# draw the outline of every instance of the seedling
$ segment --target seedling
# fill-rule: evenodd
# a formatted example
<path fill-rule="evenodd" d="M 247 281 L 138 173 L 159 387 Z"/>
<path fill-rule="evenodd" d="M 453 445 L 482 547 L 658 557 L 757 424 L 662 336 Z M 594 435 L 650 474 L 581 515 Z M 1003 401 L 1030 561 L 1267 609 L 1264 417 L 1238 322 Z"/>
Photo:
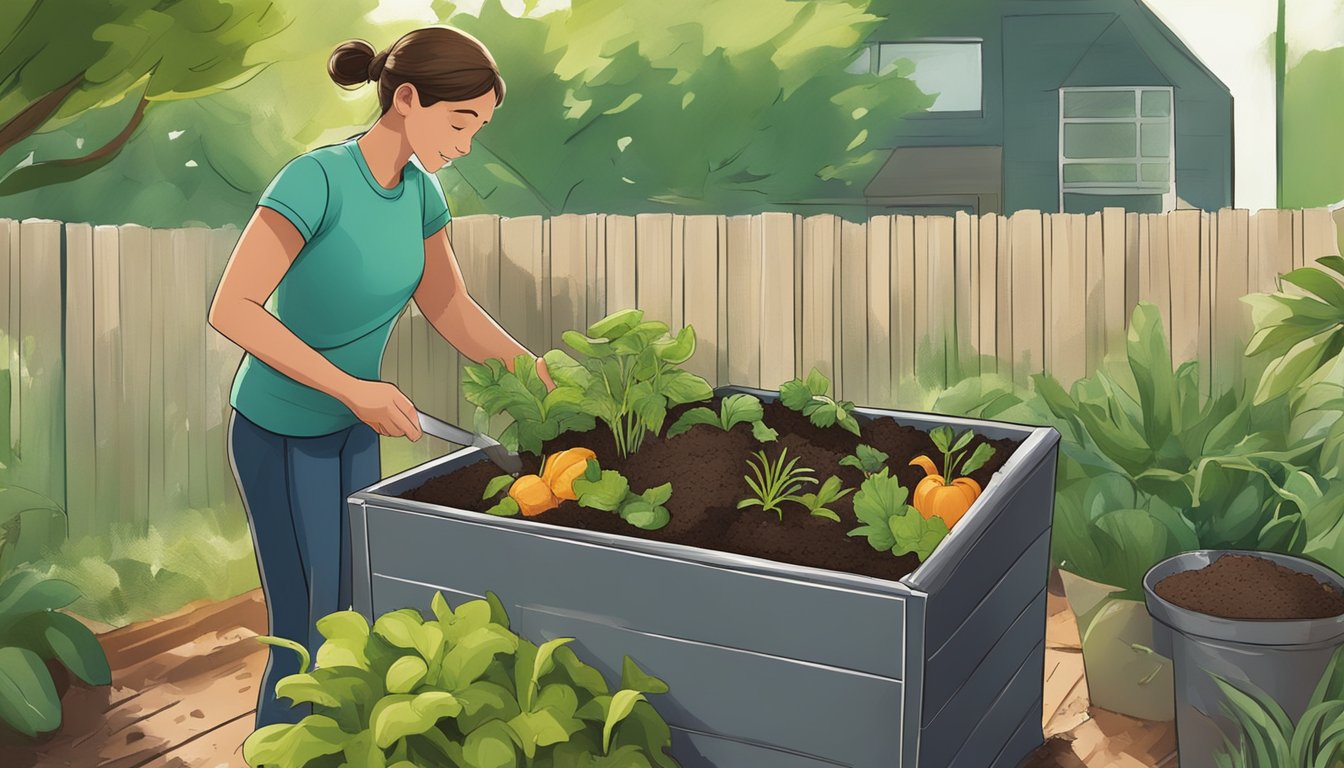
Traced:
<path fill-rule="evenodd" d="M 760 442 L 774 441 L 777 437 L 777 432 L 763 423 L 763 408 L 759 399 L 749 394 L 739 393 L 724 398 L 720 403 L 720 410 L 718 414 L 706 407 L 696 407 L 685 412 L 669 427 L 666 434 L 669 439 L 687 431 L 698 423 L 717 426 L 726 432 L 732 429 L 737 423 L 751 423 L 753 436 Z"/>
<path fill-rule="evenodd" d="M 849 401 L 836 401 L 827 395 L 831 382 L 814 366 L 806 380 L 795 379 L 784 383 L 780 388 L 780 402 L 792 410 L 799 412 L 808 417 L 813 425 L 824 428 L 837 424 L 856 435 L 860 435 L 859 424 L 852 414 L 854 404 Z"/>
<path fill-rule="evenodd" d="M 798 493 L 806 484 L 818 482 L 810 476 L 814 471 L 808 467 L 796 467 L 796 458 L 785 464 L 787 448 L 783 448 L 773 465 L 766 457 L 763 450 L 754 453 L 760 465 L 748 459 L 748 467 L 755 478 L 744 475 L 744 479 L 755 493 L 756 497 L 740 500 L 737 505 L 739 509 L 751 506 L 760 506 L 765 511 L 775 511 L 782 522 L 783 516 L 782 503 L 789 501 L 804 503 Z"/>
<path fill-rule="evenodd" d="M 856 467 L 864 473 L 865 479 L 877 473 L 885 464 L 889 457 L 886 453 L 865 444 L 860 444 L 855 448 L 855 453 L 840 460 L 839 465 Z"/>
<path fill-rule="evenodd" d="M 948 533 L 948 527 L 942 518 L 935 516 L 926 518 L 912 506 L 906 503 L 909 495 L 907 489 L 900 485 L 898 478 L 890 476 L 886 467 L 865 481 L 853 500 L 856 516 L 863 525 L 850 531 L 849 536 L 866 536 L 871 547 L 879 551 L 888 551 L 897 556 L 913 552 L 921 561 L 925 560 Z"/>
<path fill-rule="evenodd" d="M 802 494 L 799 498 L 800 503 L 807 507 L 811 515 L 828 518 L 840 523 L 839 515 L 827 507 L 853 492 L 853 488 L 842 488 L 840 478 L 831 475 L 820 487 L 816 493 Z"/>

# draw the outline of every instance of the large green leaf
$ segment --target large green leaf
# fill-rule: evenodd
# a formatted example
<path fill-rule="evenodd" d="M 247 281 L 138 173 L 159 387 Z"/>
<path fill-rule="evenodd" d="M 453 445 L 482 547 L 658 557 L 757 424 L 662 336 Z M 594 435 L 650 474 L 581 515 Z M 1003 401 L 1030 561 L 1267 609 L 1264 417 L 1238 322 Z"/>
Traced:
<path fill-rule="evenodd" d="M 387 748 L 406 736 L 423 733 L 434 727 L 440 719 L 456 717 L 462 710 L 462 705 L 452 694 L 440 691 L 427 691 L 417 695 L 403 694 L 394 694 L 384 697 L 374 708 L 371 721 L 375 742 L 380 748 Z"/>
<path fill-rule="evenodd" d="M 518 638 L 498 625 L 491 624 L 474 630 L 462 637 L 445 655 L 440 674 L 445 686 L 451 690 L 467 686 L 481 677 L 498 654 L 515 652 L 519 646 Z"/>
<path fill-rule="evenodd" d="M 644 695 L 636 690 L 623 689 L 616 692 L 613 696 L 605 720 L 603 730 L 603 752 L 609 751 L 612 732 L 616 726 L 630 714 L 636 703 L 644 700 Z"/>
<path fill-rule="evenodd" d="M 244 742 L 243 755 L 249 765 L 262 765 L 288 767 L 301 767 L 322 756 L 341 753 L 354 736 L 342 731 L 336 721 L 327 716 L 314 714 L 303 718 L 300 722 L 268 725 L 253 732 Z"/>
<path fill-rule="evenodd" d="M 20 571 L 0 581 L 0 626 L 16 620 L 22 616 L 39 611 L 60 609 L 69 605 L 80 597 L 80 591 L 71 583 L 56 579 L 52 579 L 31 571 Z"/>
<path fill-rule="evenodd" d="M 463 748 L 463 756 L 468 768 L 516 768 L 518 761 L 517 747 L 515 745 L 516 736 L 505 722 L 494 720 L 484 724 L 467 735 Z"/>
<path fill-rule="evenodd" d="M 42 660 L 37 654 L 27 648 L 0 647 L 0 720 L 22 733 L 31 736 L 59 728 L 61 721 L 60 703 L 50 674 Z"/>
<path fill-rule="evenodd" d="M 40 614 L 44 626 L 42 630 L 44 641 L 54 657 L 79 678 L 90 685 L 107 685 L 111 683 L 111 672 L 105 652 L 94 634 L 83 624 L 73 617 L 63 613 L 53 611 Z"/>
<path fill-rule="evenodd" d="M 288 698 L 296 704 L 313 703 L 335 708 L 340 706 L 340 700 L 329 691 L 325 690 L 320 679 L 313 674 L 307 673 L 287 675 L 276 683 L 275 690 L 276 696 Z"/>

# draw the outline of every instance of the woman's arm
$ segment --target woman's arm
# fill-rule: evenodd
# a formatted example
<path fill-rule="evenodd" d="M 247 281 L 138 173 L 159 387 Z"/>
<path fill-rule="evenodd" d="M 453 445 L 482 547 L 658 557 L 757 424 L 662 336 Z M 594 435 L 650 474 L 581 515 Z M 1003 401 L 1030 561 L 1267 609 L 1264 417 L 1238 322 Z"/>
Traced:
<path fill-rule="evenodd" d="M 392 384 L 363 380 L 349 375 L 306 344 L 263 306 L 305 243 L 301 234 L 285 217 L 268 207 L 258 207 L 242 234 L 228 262 L 210 308 L 208 320 L 213 328 L 266 364 L 294 380 L 335 397 L 350 408 L 356 416 L 384 435 L 418 438 L 420 434 L 415 406 Z"/>
<path fill-rule="evenodd" d="M 534 355 L 507 332 L 469 295 L 458 264 L 446 234 L 447 229 L 443 228 L 425 240 L 425 272 L 413 298 L 421 312 L 442 337 L 468 358 L 478 363 L 488 358 L 501 358 L 511 372 L 516 354 L 529 355 L 536 359 L 538 373 L 549 389 L 555 388 L 544 360 Z"/>

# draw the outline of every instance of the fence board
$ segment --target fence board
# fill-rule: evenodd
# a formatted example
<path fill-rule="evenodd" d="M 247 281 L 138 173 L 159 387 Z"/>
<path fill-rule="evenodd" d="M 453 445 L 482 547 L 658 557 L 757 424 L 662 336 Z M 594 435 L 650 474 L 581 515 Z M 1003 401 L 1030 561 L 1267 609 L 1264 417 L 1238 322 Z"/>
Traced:
<path fill-rule="evenodd" d="M 209 330 L 207 321 L 208 308 L 205 290 L 207 267 L 206 263 L 210 230 L 205 228 L 189 228 L 180 231 L 181 258 L 180 281 L 175 290 L 180 302 L 180 324 L 174 332 L 180 343 L 184 388 L 188 470 L 185 492 L 187 505 L 202 509 L 209 505 L 207 426 L 205 387 L 207 379 L 206 334 Z"/>
<path fill-rule="evenodd" d="M 672 324 L 672 214 L 668 213 L 640 214 L 635 216 L 635 285 L 637 306 L 645 312 L 645 319 Z"/>
<path fill-rule="evenodd" d="M 1148 256 L 1145 260 L 1149 273 L 1147 281 L 1149 300 L 1159 308 L 1163 321 L 1163 325 L 1170 341 L 1173 330 L 1173 320 L 1168 223 L 1168 218 L 1159 214 L 1145 214 L 1142 220 L 1144 227 L 1145 245 Z"/>
<path fill-rule="evenodd" d="M 979 310 L 979 323 L 977 353 L 979 357 L 982 374 L 997 372 L 998 351 L 996 321 L 997 315 L 998 250 L 997 245 L 998 215 L 991 213 L 980 218 L 977 235 L 979 288 L 977 295 Z"/>
<path fill-rule="evenodd" d="M 180 286 L 185 265 L 185 252 L 182 240 L 183 230 L 154 230 L 156 240 L 163 240 L 163 250 L 156 253 L 156 279 L 162 306 L 157 312 L 161 328 L 161 346 L 157 351 L 162 360 L 160 371 L 163 400 L 161 430 L 163 457 L 163 493 L 162 508 L 156 511 L 160 523 L 169 521 L 175 511 L 186 507 L 189 476 L 188 397 L 186 379 L 187 346 L 191 341 L 188 329 L 192 327 L 187 314 L 191 301 L 182 295 Z"/>
<path fill-rule="evenodd" d="M 230 397 L 233 382 L 244 356 L 243 350 L 213 328 L 206 328 L 207 376 L 206 433 L 209 489 L 208 494 L 210 506 L 242 503 L 228 457 L 228 420 L 231 414 Z M 207 267 L 204 289 L 208 297 L 207 304 L 212 301 L 232 251 L 239 238 L 238 230 L 231 228 L 211 231 L 206 246 L 206 261 Z M 128 351 L 131 340 L 123 334 Z M 127 247 L 124 238 L 119 247 Z"/>
<path fill-rule="evenodd" d="M 1103 238 L 1102 213 L 1094 213 L 1086 215 L 1086 247 L 1085 270 L 1086 294 L 1085 307 L 1086 371 L 1095 371 L 1106 355 L 1107 333 L 1106 325 L 1105 284 L 1106 275 L 1102 249 Z"/>
<path fill-rule="evenodd" d="M 493 318 L 499 321 L 500 293 L 500 223 L 497 217 L 483 215 L 454 218 L 451 223 L 450 239 L 470 295 Z M 464 393 L 459 388 L 457 410 L 458 424 L 472 424 L 475 406 L 467 401 Z M 475 362 L 459 354 L 459 378 L 462 367 Z M 390 347 L 385 358 L 394 357 Z"/>
<path fill-rule="evenodd" d="M 682 278 L 685 271 L 685 214 L 672 214 L 671 258 L 669 279 L 671 284 L 671 312 L 669 324 L 672 329 L 679 329 L 686 325 L 684 310 L 685 310 L 684 294 L 685 284 Z"/>
<path fill-rule="evenodd" d="M 802 354 L 799 369 L 804 378 L 814 366 L 835 382 L 834 318 L 835 262 L 839 248 L 838 219 L 830 214 L 806 218 L 803 223 L 803 269 L 800 275 L 803 282 L 802 301 Z"/>
<path fill-rule="evenodd" d="M 913 300 L 915 309 L 914 328 L 914 373 L 923 388 L 936 387 L 938 383 L 933 379 L 935 367 L 941 371 L 946 364 L 941 355 L 936 355 L 932 339 L 935 296 L 930 273 L 929 242 L 930 217 L 918 217 L 914 219 L 913 284 Z M 940 372 L 937 379 L 943 378 Z"/>
<path fill-rule="evenodd" d="M 762 265 L 761 261 L 762 235 L 759 216 L 733 216 L 728 218 L 727 256 L 728 264 L 726 290 L 729 294 L 727 326 L 728 365 L 727 369 L 728 383 L 747 386 L 759 386 L 761 373 Z"/>
<path fill-rule="evenodd" d="M 1172 354 L 1177 363 L 1199 359 L 1200 312 L 1201 238 L 1201 211 L 1181 210 L 1171 214 L 1168 236 L 1172 291 L 1171 306 L 1172 317 L 1171 324 Z"/>
<path fill-rule="evenodd" d="M 1198 322 L 1199 333 L 1198 340 L 1200 369 L 1203 374 L 1201 380 L 1203 390 L 1206 394 L 1210 393 L 1214 377 L 1212 372 L 1213 296 L 1212 292 L 1215 278 L 1216 262 L 1216 217 L 1208 212 L 1202 211 L 1200 225 L 1199 315 Z"/>
<path fill-rule="evenodd" d="M 1334 225 L 1329 209 L 1318 208 L 1302 211 L 1304 233 L 1303 240 L 1303 265 L 1316 266 L 1315 261 L 1324 256 L 1340 254 L 1339 244 L 1334 232 Z"/>
<path fill-rule="evenodd" d="M 3 457 L 6 467 L 12 467 L 17 457 L 17 443 L 21 430 L 21 362 L 19 353 L 23 337 L 21 322 L 21 281 L 20 222 L 12 220 L 0 220 L 0 253 L 4 254 L 0 265 L 0 277 L 4 283 L 1 295 L 6 302 L 5 311 L 3 316 L 9 349 L 5 350 L 9 375 L 4 393 L 8 406 L 8 422 L 4 426 Z M 5 474 L 12 479 L 17 469 L 11 468 Z"/>
<path fill-rule="evenodd" d="M 1087 342 L 1084 323 L 1079 321 L 1086 316 L 1086 218 L 1078 214 L 1056 214 L 1049 217 L 1052 263 L 1049 278 L 1050 303 L 1053 307 L 1053 317 L 1059 321 L 1053 324 L 1048 352 L 1050 372 L 1066 386 L 1086 375 Z"/>
<path fill-rule="evenodd" d="M 500 230 L 501 256 L 499 277 L 500 289 L 499 321 L 513 337 L 534 353 L 545 344 L 547 336 L 544 325 L 543 300 L 543 219 L 537 215 L 516 218 L 506 218 L 501 221 Z"/>
<path fill-rule="evenodd" d="M 1139 297 L 1140 263 L 1142 259 L 1140 255 L 1138 235 L 1139 221 L 1139 213 L 1125 212 L 1124 217 L 1125 247 L 1124 251 L 1125 271 L 1125 282 L 1126 290 L 1124 300 L 1124 314 L 1127 321 L 1131 317 Z"/>
<path fill-rule="evenodd" d="M 1025 210 L 1014 213 L 1010 220 L 1012 235 L 1012 324 L 1014 356 L 1012 368 L 1015 381 L 1022 386 L 1028 382 L 1030 374 L 1043 370 L 1045 342 L 1044 323 L 1044 303 L 1042 266 L 1043 262 L 1043 221 L 1039 211 Z"/>
<path fill-rule="evenodd" d="M 684 299 L 683 315 L 686 324 L 693 327 L 697 338 L 696 351 L 683 368 L 712 382 L 717 380 L 718 362 L 721 340 L 717 297 L 725 292 L 721 285 L 718 256 L 720 252 L 718 216 L 697 215 L 685 217 L 683 271 L 674 279 L 694 289 Z"/>
<path fill-rule="evenodd" d="M 840 220 L 840 247 L 837 279 L 839 283 L 839 302 L 837 308 L 837 329 L 839 340 L 840 360 L 836 363 L 843 389 L 837 384 L 833 395 L 864 405 L 871 403 L 868 387 L 867 286 L 867 229 L 866 224 Z"/>
<path fill-rule="evenodd" d="M 934 384 L 940 389 L 956 382 L 956 358 L 959 343 L 956 334 L 956 319 L 954 218 L 946 216 L 929 217 L 928 237 L 930 288 L 930 315 L 935 375 Z"/>
<path fill-rule="evenodd" d="M 587 326 L 586 311 L 588 299 L 587 263 L 588 233 L 584 217 L 572 214 L 566 214 L 550 220 L 550 292 L 551 297 L 549 349 L 563 348 L 561 337 L 565 330 L 585 331 Z"/>
<path fill-rule="evenodd" d="M 636 261 L 635 217 L 623 215 L 606 215 L 605 259 L 607 280 L 607 314 L 637 306 L 636 280 Z"/>
<path fill-rule="evenodd" d="M 120 463 L 116 457 L 125 449 L 122 437 L 120 412 L 123 401 L 122 384 L 123 380 L 120 285 L 119 231 L 113 226 L 98 226 L 93 229 L 90 268 L 92 273 L 93 393 L 95 470 L 93 475 L 94 507 L 98 515 L 95 528 L 103 531 L 114 521 L 121 519 Z M 214 381 L 218 374 L 207 369 L 201 371 L 206 381 Z M 202 404 L 208 413 L 212 404 L 207 400 Z"/>
<path fill-rule="evenodd" d="M 995 323 L 997 355 L 999 359 L 998 372 L 1006 376 L 1012 376 L 1012 361 L 1016 359 L 1016 351 L 1013 344 L 1012 325 L 1013 296 L 1011 290 L 1012 266 L 1009 226 L 1010 218 L 1001 216 L 997 220 L 996 246 L 998 254 L 996 312 Z"/>
<path fill-rule="evenodd" d="M 776 390 L 780 384 L 793 378 L 795 369 L 796 305 L 792 299 L 795 293 L 795 251 L 797 247 L 793 214 L 770 212 L 761 215 L 761 246 L 756 257 L 761 271 L 761 312 L 759 345 L 760 349 L 760 386 Z"/>
<path fill-rule="evenodd" d="M 1122 344 L 1130 315 L 1128 301 L 1129 271 L 1126 264 L 1127 246 L 1125 213 L 1123 209 L 1107 208 L 1102 211 L 1102 256 L 1105 279 L 1104 296 L 1104 323 L 1106 330 L 1104 338 L 1104 350 L 1116 349 Z"/>
<path fill-rule="evenodd" d="M 868 340 L 867 381 L 868 399 L 876 407 L 894 407 L 891 359 L 892 342 L 891 308 L 893 295 L 890 289 L 892 241 L 894 221 L 891 216 L 874 216 L 867 221 L 866 276 L 867 334 Z"/>
<path fill-rule="evenodd" d="M 1214 286 L 1215 298 L 1213 302 L 1214 324 L 1220 329 L 1216 336 L 1218 344 L 1214 351 L 1214 378 L 1226 387 L 1240 381 L 1243 370 L 1243 354 L 1250 336 L 1250 320 L 1248 308 L 1240 299 L 1249 292 L 1249 252 L 1248 211 L 1240 209 L 1219 211 L 1218 221 L 1217 282 Z"/>
<path fill-rule="evenodd" d="M 77 481 L 68 483 L 66 505 L 69 533 L 72 539 L 80 538 L 97 530 L 95 398 L 94 333 L 93 228 L 87 224 L 69 224 L 66 228 L 65 358 L 65 389 L 63 393 L 65 408 L 66 471 Z"/>
<path fill-rule="evenodd" d="M 19 252 L 22 263 L 18 286 L 22 295 L 18 325 L 23 337 L 22 357 L 25 374 L 20 380 L 11 379 L 20 395 L 20 428 L 17 434 L 22 451 L 15 483 L 45 495 L 64 507 L 65 501 L 64 361 L 62 356 L 61 225 L 55 221 L 27 220 L 20 224 Z"/>
<path fill-rule="evenodd" d="M 978 345 L 978 331 L 977 268 L 975 252 L 974 220 L 968 213 L 958 211 L 954 220 L 954 255 L 955 299 L 954 303 L 956 339 L 956 360 L 959 376 L 974 376 L 979 374 L 979 366 L 975 356 L 975 350 Z"/>
<path fill-rule="evenodd" d="M 150 244 L 150 230 L 136 225 L 124 225 L 120 232 L 120 306 L 122 311 L 123 365 L 123 402 L 120 409 L 124 419 L 120 428 L 123 444 L 120 454 L 122 467 L 122 521 L 139 531 L 147 531 L 150 509 L 150 473 L 154 458 L 150 453 L 151 435 L 150 387 L 152 343 L 145 343 L 152 339 L 151 290 L 153 275 Z"/>
<path fill-rule="evenodd" d="M 915 246 L 914 217 L 906 215 L 897 215 L 894 224 L 893 248 L 894 258 L 891 273 L 893 302 L 891 319 L 894 344 L 892 350 L 896 386 L 900 387 L 914 380 L 917 332 L 915 319 L 916 315 Z"/>

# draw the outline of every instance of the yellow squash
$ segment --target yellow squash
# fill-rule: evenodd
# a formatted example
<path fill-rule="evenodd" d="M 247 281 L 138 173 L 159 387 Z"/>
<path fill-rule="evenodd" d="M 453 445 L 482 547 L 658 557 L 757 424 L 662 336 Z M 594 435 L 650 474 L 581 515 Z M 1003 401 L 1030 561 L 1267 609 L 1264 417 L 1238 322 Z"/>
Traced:
<path fill-rule="evenodd" d="M 936 516 L 941 517 L 950 529 L 957 523 L 982 492 L 980 485 L 969 477 L 958 478 L 948 483 L 935 464 L 928 456 L 920 455 L 911 460 L 910 464 L 920 466 L 927 475 L 916 485 L 911 505 L 925 518 Z"/>
<path fill-rule="evenodd" d="M 536 516 L 559 505 L 559 500 L 540 476 L 533 474 L 521 475 L 514 481 L 507 493 L 518 505 L 523 516 Z"/>
<path fill-rule="evenodd" d="M 575 447 L 551 455 L 545 462 L 541 477 L 556 497 L 562 500 L 576 500 L 576 495 L 573 489 L 573 482 L 585 472 L 588 460 L 596 458 L 595 452 L 587 448 Z"/>

